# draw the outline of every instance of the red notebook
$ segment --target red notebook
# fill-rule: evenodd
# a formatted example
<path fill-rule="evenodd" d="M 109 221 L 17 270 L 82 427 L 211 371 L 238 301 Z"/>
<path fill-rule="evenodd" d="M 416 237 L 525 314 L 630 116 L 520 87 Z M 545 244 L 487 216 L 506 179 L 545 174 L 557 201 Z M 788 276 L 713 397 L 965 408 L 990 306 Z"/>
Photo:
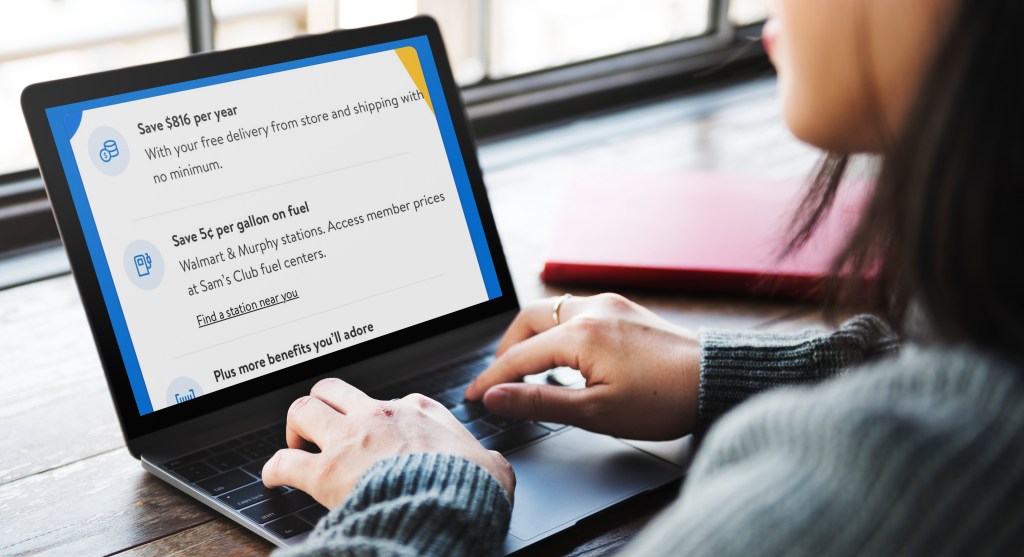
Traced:
<path fill-rule="evenodd" d="M 659 175 L 625 175 L 570 185 L 557 218 L 553 241 L 541 277 L 547 283 L 568 283 L 610 287 L 641 287 L 707 293 L 772 295 L 782 297 L 812 297 L 831 269 L 831 264 L 858 219 L 868 189 L 864 183 L 845 183 L 831 212 L 810 241 L 800 251 L 780 261 L 779 257 L 792 215 L 807 186 L 801 181 L 772 181 L 750 177 L 703 173 L 679 173 Z"/>

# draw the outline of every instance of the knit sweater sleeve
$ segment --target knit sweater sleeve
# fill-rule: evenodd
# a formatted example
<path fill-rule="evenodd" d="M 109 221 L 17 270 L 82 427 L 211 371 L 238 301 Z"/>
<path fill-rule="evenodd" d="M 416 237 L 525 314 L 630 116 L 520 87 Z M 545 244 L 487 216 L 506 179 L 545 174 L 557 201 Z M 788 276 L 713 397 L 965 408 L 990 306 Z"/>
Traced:
<path fill-rule="evenodd" d="M 688 472 L 680 498 L 650 523 L 621 555 L 627 557 L 674 555 L 829 557 L 861 556 L 1020 555 L 1024 542 L 1024 379 L 1019 363 L 1000 362 L 988 355 L 964 349 L 922 351 L 916 347 L 904 347 L 901 354 L 817 385 L 777 389 L 753 398 L 727 414 L 709 432 Z"/>
<path fill-rule="evenodd" d="M 308 538 L 295 547 L 275 552 L 274 557 L 351 556 L 418 556 L 501 555 L 511 515 L 511 504 L 500 484 L 483 468 L 463 458 L 450 455 L 421 453 L 397 456 L 376 463 L 362 475 L 350 497 L 321 520 Z"/>
<path fill-rule="evenodd" d="M 722 415 L 751 396 L 778 386 L 816 383 L 836 375 L 847 369 L 883 354 L 895 352 L 899 345 L 896 335 L 882 320 L 870 315 L 860 315 L 847 321 L 834 331 L 809 330 L 797 333 L 782 334 L 763 331 L 708 329 L 700 330 L 701 358 L 696 432 L 701 435 Z"/>

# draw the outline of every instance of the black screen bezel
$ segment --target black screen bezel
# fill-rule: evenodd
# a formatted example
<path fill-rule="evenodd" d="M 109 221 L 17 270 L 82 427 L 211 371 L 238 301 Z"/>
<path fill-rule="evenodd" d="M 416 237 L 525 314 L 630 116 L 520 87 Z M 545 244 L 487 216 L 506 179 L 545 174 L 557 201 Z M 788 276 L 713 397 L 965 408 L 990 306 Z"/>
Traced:
<path fill-rule="evenodd" d="M 471 130 L 467 123 L 460 92 L 454 81 L 437 24 L 430 17 L 424 16 L 367 28 L 331 32 L 238 49 L 201 54 L 179 59 L 31 85 L 22 93 L 22 106 L 39 162 L 41 172 L 93 335 L 125 438 L 139 437 L 310 378 L 336 371 L 354 363 L 505 312 L 518 310 L 518 303 L 486 193 Z M 443 91 L 502 293 L 499 297 L 236 385 L 204 395 L 186 403 L 140 415 L 108 314 L 45 111 L 48 108 L 237 71 L 415 37 L 427 36 Z"/>

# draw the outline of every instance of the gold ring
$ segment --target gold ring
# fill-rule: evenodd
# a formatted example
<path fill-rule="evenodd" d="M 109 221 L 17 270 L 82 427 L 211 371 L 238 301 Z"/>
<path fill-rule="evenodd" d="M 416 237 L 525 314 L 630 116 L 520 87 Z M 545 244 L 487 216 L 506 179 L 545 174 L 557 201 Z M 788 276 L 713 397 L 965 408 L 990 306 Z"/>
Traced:
<path fill-rule="evenodd" d="M 566 293 L 561 296 L 556 300 L 554 304 L 552 313 L 553 321 L 556 326 L 560 324 L 560 310 L 563 304 L 568 300 L 574 296 L 572 294 Z"/>

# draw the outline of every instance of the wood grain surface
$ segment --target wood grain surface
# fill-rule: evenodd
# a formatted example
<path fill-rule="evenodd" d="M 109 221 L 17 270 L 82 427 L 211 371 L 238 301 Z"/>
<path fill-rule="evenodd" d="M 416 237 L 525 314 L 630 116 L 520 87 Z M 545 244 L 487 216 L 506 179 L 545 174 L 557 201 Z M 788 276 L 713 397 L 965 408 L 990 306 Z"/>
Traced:
<path fill-rule="evenodd" d="M 146 473 L 125 449 L 87 323 L 70 275 L 0 291 L 0 555 L 259 555 L 271 552 L 272 546 Z M 562 293 L 539 283 L 538 274 L 555 220 L 562 209 L 560 193 L 566 184 L 608 173 L 628 173 L 641 181 L 646 173 L 676 170 L 710 170 L 780 178 L 805 177 L 816 155 L 790 138 L 781 126 L 770 80 L 720 92 L 658 103 L 484 146 L 482 154 L 490 198 L 521 302 Z M 821 322 L 815 307 L 772 301 L 643 292 L 623 292 L 673 322 L 692 328 L 707 326 L 796 328 Z M 529 555 L 603 555 L 615 552 L 676 496 L 678 485 L 627 502 L 523 552 Z M 575 294 L 589 294 L 587 289 L 573 289 Z"/>

